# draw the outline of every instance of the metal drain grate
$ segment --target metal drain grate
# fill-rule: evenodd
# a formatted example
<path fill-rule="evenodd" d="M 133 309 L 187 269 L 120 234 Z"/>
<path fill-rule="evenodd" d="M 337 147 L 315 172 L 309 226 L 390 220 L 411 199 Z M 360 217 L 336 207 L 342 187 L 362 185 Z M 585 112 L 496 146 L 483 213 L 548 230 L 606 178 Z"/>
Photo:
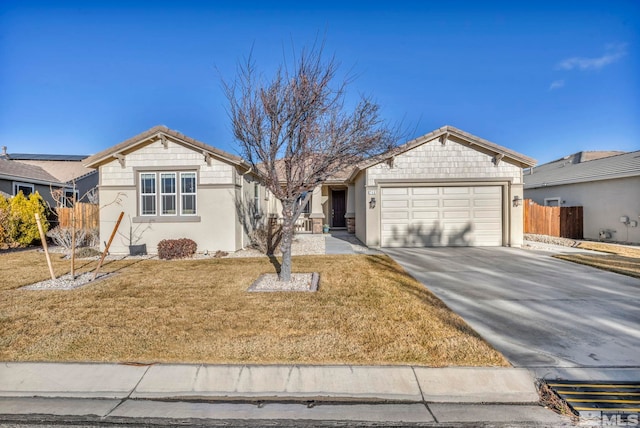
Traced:
<path fill-rule="evenodd" d="M 582 414 L 585 412 L 613 412 L 636 413 L 640 412 L 640 381 L 630 382 L 559 381 L 547 381 L 547 385 L 551 388 L 575 410 Z"/>

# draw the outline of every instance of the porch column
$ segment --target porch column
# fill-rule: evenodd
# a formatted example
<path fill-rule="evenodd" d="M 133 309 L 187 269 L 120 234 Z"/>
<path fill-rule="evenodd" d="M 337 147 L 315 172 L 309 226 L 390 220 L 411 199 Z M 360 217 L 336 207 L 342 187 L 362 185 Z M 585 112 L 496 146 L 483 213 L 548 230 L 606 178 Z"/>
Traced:
<path fill-rule="evenodd" d="M 348 233 L 355 233 L 355 185 L 351 183 L 348 187 L 347 191 L 346 212 L 345 216 L 347 228 Z"/>
<path fill-rule="evenodd" d="M 323 212 L 322 205 L 322 187 L 318 186 L 313 190 L 311 198 L 311 212 L 309 218 L 312 222 L 312 234 L 319 234 L 323 233 L 323 225 L 325 216 Z"/>

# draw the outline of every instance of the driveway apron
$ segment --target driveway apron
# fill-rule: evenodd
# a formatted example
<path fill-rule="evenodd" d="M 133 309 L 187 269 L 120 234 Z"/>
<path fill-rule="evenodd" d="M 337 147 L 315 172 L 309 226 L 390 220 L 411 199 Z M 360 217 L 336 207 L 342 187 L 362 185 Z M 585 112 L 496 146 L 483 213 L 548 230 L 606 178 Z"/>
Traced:
<path fill-rule="evenodd" d="M 552 258 L 549 253 L 514 248 L 496 247 L 466 248 L 409 248 L 384 250 L 388 254 L 461 316 L 483 337 L 506 356 L 514 366 L 530 368 L 539 376 L 548 378 L 561 377 L 640 379 L 640 280 Z"/>

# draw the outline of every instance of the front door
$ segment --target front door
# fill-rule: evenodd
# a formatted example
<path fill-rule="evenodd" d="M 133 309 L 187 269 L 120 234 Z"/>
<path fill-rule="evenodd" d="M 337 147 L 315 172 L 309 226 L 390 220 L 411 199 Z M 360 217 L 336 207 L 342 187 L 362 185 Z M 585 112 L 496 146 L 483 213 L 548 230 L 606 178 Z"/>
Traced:
<path fill-rule="evenodd" d="M 345 218 L 346 210 L 346 194 L 345 190 L 332 190 L 332 227 L 346 227 L 346 222 Z"/>

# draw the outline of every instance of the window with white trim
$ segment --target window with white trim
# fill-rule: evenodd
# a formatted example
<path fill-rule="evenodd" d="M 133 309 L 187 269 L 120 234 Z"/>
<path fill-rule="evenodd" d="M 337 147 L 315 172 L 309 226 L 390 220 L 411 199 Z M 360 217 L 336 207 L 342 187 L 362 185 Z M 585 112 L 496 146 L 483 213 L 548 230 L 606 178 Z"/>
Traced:
<path fill-rule="evenodd" d="M 160 179 L 161 189 L 160 193 L 161 197 L 161 215 L 177 215 L 177 202 L 176 173 L 170 172 L 172 173 L 160 173 Z"/>
<path fill-rule="evenodd" d="M 311 197 L 306 203 L 301 212 L 301 214 L 310 214 L 311 210 L 310 209 L 311 201 Z M 296 202 L 298 206 L 302 205 L 303 202 L 307 195 L 307 192 L 302 192 L 304 193 L 300 196 L 299 196 Z"/>
<path fill-rule="evenodd" d="M 181 184 L 180 188 L 181 196 L 181 215 L 196 215 L 196 172 L 180 172 Z"/>
<path fill-rule="evenodd" d="M 197 177 L 196 172 L 166 172 L 141 172 L 139 175 L 139 212 L 140 216 L 193 216 L 197 214 Z"/>
<path fill-rule="evenodd" d="M 27 198 L 30 194 L 35 192 L 34 186 L 33 184 L 17 182 L 13 182 L 13 194 L 14 196 L 21 192 L 22 190 L 23 195 Z"/>
<path fill-rule="evenodd" d="M 254 211 L 256 214 L 260 213 L 260 190 L 258 182 L 254 183 Z"/>
<path fill-rule="evenodd" d="M 156 209 L 156 173 L 140 173 L 140 216 L 155 216 L 157 212 Z"/>
<path fill-rule="evenodd" d="M 562 202 L 560 197 L 554 197 L 552 198 L 545 198 L 544 201 L 544 205 L 547 206 L 558 207 L 562 205 Z"/>
<path fill-rule="evenodd" d="M 75 202 L 77 202 L 79 194 L 77 190 L 69 189 L 64 189 L 64 195 L 62 203 L 63 207 L 73 207 Z"/>

